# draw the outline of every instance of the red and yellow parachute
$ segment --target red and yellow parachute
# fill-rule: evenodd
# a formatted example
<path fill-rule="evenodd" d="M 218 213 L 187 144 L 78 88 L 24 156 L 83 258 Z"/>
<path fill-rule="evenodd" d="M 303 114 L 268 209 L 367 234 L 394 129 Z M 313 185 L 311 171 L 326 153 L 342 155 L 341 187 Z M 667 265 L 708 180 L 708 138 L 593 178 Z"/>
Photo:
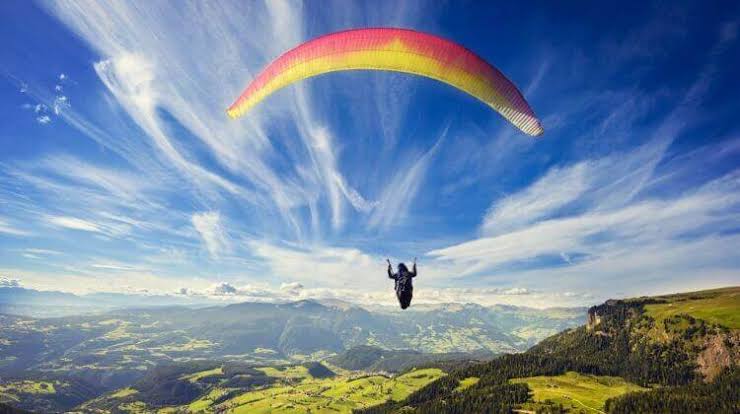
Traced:
<path fill-rule="evenodd" d="M 282 55 L 261 72 L 227 111 L 230 117 L 237 118 L 274 92 L 294 82 L 329 72 L 352 70 L 375 70 L 403 72 L 427 77 L 446 83 L 471 95 L 488 105 L 521 130 L 529 135 L 538 136 L 544 132 L 540 122 L 516 86 L 497 69 L 474 53 L 460 45 L 436 36 L 411 30 L 392 28 L 372 28 L 343 31 L 326 35 L 304 43 Z"/>

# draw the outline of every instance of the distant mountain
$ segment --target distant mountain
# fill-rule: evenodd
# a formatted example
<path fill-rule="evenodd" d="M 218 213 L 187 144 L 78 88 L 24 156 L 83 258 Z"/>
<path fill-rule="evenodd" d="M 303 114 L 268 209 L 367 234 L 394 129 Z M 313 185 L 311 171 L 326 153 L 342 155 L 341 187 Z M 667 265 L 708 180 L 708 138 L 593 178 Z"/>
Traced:
<path fill-rule="evenodd" d="M 496 355 L 489 351 L 481 351 L 473 353 L 423 353 L 411 350 L 387 350 L 371 346 L 361 345 L 347 350 L 333 358 L 327 359 L 330 363 L 344 369 L 351 370 L 361 370 L 369 372 L 387 372 L 391 373 L 402 372 L 413 367 L 419 367 L 431 364 L 438 366 L 445 363 L 452 365 L 456 363 L 461 364 L 470 361 L 491 359 Z"/>
<path fill-rule="evenodd" d="M 246 303 L 198 308 L 175 306 L 138 309 L 122 309 L 98 313 L 52 318 L 38 318 L 0 314 L 0 378 L 31 378 L 57 384 L 59 395 L 75 394 L 67 401 L 78 402 L 107 391 L 125 386 L 141 378 L 151 367 L 176 362 L 201 361 L 231 361 L 250 364 L 281 364 L 323 359 L 360 345 L 370 345 L 384 351 L 414 349 L 412 353 L 387 353 L 388 359 L 373 364 L 372 370 L 392 371 L 434 359 L 429 354 L 445 353 L 445 358 L 453 358 L 457 352 L 489 356 L 505 352 L 520 352 L 551 331 L 576 326 L 583 321 L 582 312 L 555 310 L 551 318 L 547 310 L 509 307 L 484 307 L 477 305 L 447 305 L 405 312 L 372 312 L 360 307 L 342 303 L 324 304 L 311 300 L 282 304 Z M 57 303 L 66 303 L 66 294 L 60 294 Z M 69 408 L 61 403 L 52 403 L 59 407 Z M 39 293 L 23 292 L 34 297 Z"/>
<path fill-rule="evenodd" d="M 413 349 L 419 352 L 520 352 L 549 332 L 575 326 L 584 319 L 577 310 L 564 313 L 559 310 L 550 318 L 547 310 L 507 307 L 488 308 L 477 305 L 450 305 L 423 311 L 384 313 L 375 313 L 356 306 L 327 306 L 315 301 L 307 300 L 285 304 L 243 303 L 206 308 L 166 307 L 116 310 L 103 313 L 42 319 L 7 315 L 1 316 L 0 335 L 7 340 L 0 343 L 0 355 L 7 356 L 0 364 L 0 373 L 34 368 L 55 369 L 64 364 L 100 369 L 111 366 L 135 370 L 147 365 L 170 361 L 201 358 L 244 359 L 255 361 L 282 360 L 314 354 L 332 354 L 360 345 L 370 345 L 385 349 Z M 56 359 L 64 354 L 64 362 Z"/>
<path fill-rule="evenodd" d="M 118 309 L 136 307 L 145 308 L 167 306 L 200 306 L 213 305 L 212 301 L 208 301 L 201 298 L 170 295 L 156 295 L 128 294 L 101 292 L 84 295 L 76 295 L 71 293 L 54 291 L 43 291 L 18 287 L 0 287 L 0 313 L 37 317 L 56 317 L 103 312 Z"/>
<path fill-rule="evenodd" d="M 608 301 L 578 315 L 568 309 L 539 310 L 504 306 L 453 305 L 419 306 L 410 312 L 365 309 L 341 302 L 302 301 L 284 304 L 246 303 L 198 309 L 179 307 L 119 310 L 100 314 L 48 319 L 0 314 L 0 402 L 39 412 L 155 412 L 162 409 L 184 413 L 204 409 L 219 412 L 237 408 L 268 410 L 273 399 L 286 411 L 299 406 L 348 412 L 353 409 L 365 414 L 410 413 L 586 412 L 625 413 L 736 413 L 740 407 L 740 287 L 691 293 Z M 573 324 L 524 352 L 493 357 L 504 350 L 515 350 L 531 342 L 520 335 L 569 324 Z M 447 350 L 456 348 L 463 351 L 428 353 L 419 349 Z M 576 328 L 577 320 L 585 320 L 586 324 Z"/>
<path fill-rule="evenodd" d="M 594 394 L 588 396 L 597 401 L 601 399 L 603 407 L 589 409 L 614 413 L 740 413 L 740 369 L 740 286 L 692 293 L 609 301 L 589 309 L 586 325 L 565 331 L 546 339 L 525 353 L 504 356 L 485 363 L 463 368 L 432 383 L 399 402 L 392 402 L 363 410 L 365 414 L 412 412 L 421 414 L 442 412 L 459 413 L 511 412 L 516 409 L 525 412 L 566 412 L 562 406 L 537 400 L 539 392 L 531 393 L 531 388 L 543 383 L 548 384 L 541 392 L 555 398 L 569 390 L 563 386 L 566 372 L 585 374 L 582 381 L 591 381 L 589 386 L 632 382 L 632 388 L 646 387 L 653 388 L 643 392 L 625 394 L 627 387 L 610 399 Z M 574 397 L 567 397 L 564 402 L 572 402 Z M 575 388 L 588 389 L 576 383 Z M 575 374 L 566 378 L 582 378 Z"/>

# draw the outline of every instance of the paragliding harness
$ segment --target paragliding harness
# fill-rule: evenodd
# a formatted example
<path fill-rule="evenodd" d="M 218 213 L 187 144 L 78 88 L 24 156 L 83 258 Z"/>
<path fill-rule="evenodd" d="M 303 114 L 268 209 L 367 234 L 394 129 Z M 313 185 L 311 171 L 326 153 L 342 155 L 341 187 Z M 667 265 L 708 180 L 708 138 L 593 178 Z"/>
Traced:
<path fill-rule="evenodd" d="M 413 287 L 411 279 L 416 276 L 416 264 L 414 262 L 413 271 L 409 272 L 405 264 L 401 263 L 398 266 L 398 273 L 392 273 L 392 268 L 389 261 L 388 274 L 390 278 L 394 279 L 396 295 L 399 301 L 401 308 L 405 309 L 409 307 L 412 299 L 413 291 Z"/>
<path fill-rule="evenodd" d="M 396 294 L 402 309 L 405 309 L 409 307 L 412 299 L 413 291 L 413 287 L 411 281 L 411 277 L 412 276 L 408 275 L 405 277 L 398 276 L 400 277 L 396 280 Z"/>

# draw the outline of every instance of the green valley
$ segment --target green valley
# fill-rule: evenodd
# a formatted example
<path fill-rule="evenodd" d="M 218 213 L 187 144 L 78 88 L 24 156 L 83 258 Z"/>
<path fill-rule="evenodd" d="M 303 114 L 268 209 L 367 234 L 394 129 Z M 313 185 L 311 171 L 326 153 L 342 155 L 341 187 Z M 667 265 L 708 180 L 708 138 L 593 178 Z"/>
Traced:
<path fill-rule="evenodd" d="M 512 331 L 545 330 L 548 317 L 554 326 L 573 319 L 571 311 L 559 310 L 550 316 L 527 309 L 502 308 L 503 316 L 479 306 L 454 306 L 404 313 L 402 317 L 417 318 L 431 330 L 445 334 L 417 339 L 425 327 L 414 325 L 415 334 L 391 333 L 389 316 L 357 308 L 334 308 L 309 301 L 282 305 L 244 304 L 198 310 L 182 309 L 121 311 L 51 320 L 5 315 L 0 330 L 6 364 L 0 368 L 0 403 L 36 412 L 117 413 L 348 413 L 369 414 L 410 413 L 571 413 L 736 412 L 740 406 L 735 390 L 740 386 L 740 330 L 734 325 L 740 310 L 738 287 L 680 294 L 607 301 L 584 312 L 585 325 L 569 327 L 522 352 L 496 353 L 487 344 L 508 342 L 513 350 L 525 342 Z M 457 352 L 422 352 L 399 347 L 428 342 L 429 349 Z M 469 342 L 448 340 L 464 331 L 480 348 L 471 349 Z M 510 333 L 493 333 L 493 327 L 508 328 Z M 371 346 L 378 342 L 396 346 Z"/>
<path fill-rule="evenodd" d="M 351 413 L 353 409 L 367 407 L 390 400 L 399 401 L 431 382 L 445 375 L 443 370 L 436 368 L 416 369 L 397 375 L 342 371 L 342 375 L 336 375 L 328 368 L 321 366 L 333 375 L 317 377 L 310 374 L 312 370 L 302 365 L 248 368 L 244 367 L 224 367 L 182 375 L 172 382 L 173 373 L 179 370 L 188 370 L 187 366 L 170 368 L 170 373 L 162 372 L 150 379 L 92 400 L 77 408 L 80 412 L 163 413 L 269 413 L 273 412 L 294 413 Z M 185 393 L 185 381 L 193 385 L 192 401 L 181 400 L 182 404 L 173 404 L 174 400 L 168 398 L 174 393 Z M 164 387 L 154 385 L 154 393 L 150 387 L 154 382 L 171 384 Z"/>

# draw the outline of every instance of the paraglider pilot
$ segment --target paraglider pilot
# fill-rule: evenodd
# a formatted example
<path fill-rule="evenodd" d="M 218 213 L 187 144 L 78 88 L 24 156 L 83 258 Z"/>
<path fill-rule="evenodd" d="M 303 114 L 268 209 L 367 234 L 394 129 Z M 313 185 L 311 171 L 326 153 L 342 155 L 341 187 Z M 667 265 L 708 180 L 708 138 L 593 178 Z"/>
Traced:
<path fill-rule="evenodd" d="M 391 262 L 387 258 L 388 268 L 387 270 L 389 278 L 395 280 L 395 291 L 401 307 L 401 309 L 405 309 L 409 307 L 412 299 L 413 288 L 412 283 L 412 278 L 417 276 L 416 259 L 415 257 L 412 269 L 410 272 L 404 263 L 399 263 L 397 273 L 393 273 Z"/>

